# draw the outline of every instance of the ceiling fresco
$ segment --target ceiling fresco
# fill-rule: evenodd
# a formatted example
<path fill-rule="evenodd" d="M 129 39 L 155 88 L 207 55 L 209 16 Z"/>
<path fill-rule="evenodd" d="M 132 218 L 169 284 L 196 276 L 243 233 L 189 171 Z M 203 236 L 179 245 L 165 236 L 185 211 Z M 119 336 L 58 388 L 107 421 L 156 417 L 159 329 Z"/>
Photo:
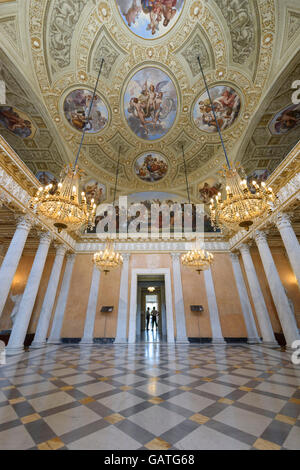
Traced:
<path fill-rule="evenodd" d="M 63 107 L 65 117 L 71 126 L 77 130 L 82 132 L 84 128 L 87 133 L 97 133 L 103 129 L 104 129 L 108 122 L 108 111 L 107 107 L 101 98 L 97 95 L 93 98 L 93 92 L 85 89 L 76 89 L 69 93 L 64 100 Z M 92 99 L 93 101 L 90 115 L 87 122 L 87 118 Z"/>
<path fill-rule="evenodd" d="M 137 136 L 147 140 L 156 140 L 164 136 L 170 130 L 174 123 L 176 117 L 178 105 L 177 94 L 174 84 L 168 75 L 163 71 L 157 68 L 151 67 L 145 67 L 138 71 L 130 80 L 125 90 L 124 99 L 124 107 L 125 117 L 130 128 Z"/>
<path fill-rule="evenodd" d="M 290 66 L 289 68 L 277 82 L 275 88 L 270 94 L 267 104 L 259 120 L 243 153 L 242 162 L 248 175 L 258 170 L 266 170 L 270 173 L 274 170 L 287 153 L 296 145 L 300 138 L 300 105 L 291 105 L 292 83 L 300 77 L 300 52 L 295 58 L 295 65 Z"/>
<path fill-rule="evenodd" d="M 83 128 L 87 130 L 79 163 L 85 174 L 82 184 L 100 200 L 112 201 L 118 157 L 120 149 L 120 167 L 117 192 L 122 195 L 146 191 L 169 192 L 183 198 L 187 192 L 182 155 L 183 146 L 192 200 L 199 203 L 220 184 L 218 174 L 224 163 L 224 156 L 212 117 L 197 58 L 199 54 L 216 109 L 230 161 L 242 161 L 249 175 L 256 171 L 272 171 L 284 157 L 299 136 L 299 110 L 292 105 L 286 80 L 289 75 L 300 77 L 295 57 L 300 36 L 300 6 L 296 0 L 290 0 L 288 7 L 278 0 L 59 0 L 18 0 L 10 4 L 0 4 L 0 74 L 8 84 L 7 102 L 0 107 L 0 132 L 34 173 L 49 172 L 57 179 L 63 165 L 73 159 L 77 152 Z M 87 112 L 102 57 L 104 64 L 90 118 L 86 121 Z M 18 71 L 11 67 L 11 63 L 18 64 Z"/>
<path fill-rule="evenodd" d="M 241 106 L 241 100 L 239 95 L 233 88 L 226 86 L 219 85 L 211 88 L 209 91 L 212 101 L 218 124 L 221 130 L 227 130 L 235 121 L 239 114 Z M 217 133 L 217 127 L 212 108 L 206 90 L 197 100 L 194 106 L 193 113 L 193 117 L 196 127 L 202 131 L 213 133 Z"/>
<path fill-rule="evenodd" d="M 180 15 L 185 3 L 189 1 L 181 0 L 116 0 L 120 14 L 125 23 L 133 33 L 144 39 L 155 39 L 169 32 L 171 28 L 175 25 Z"/>

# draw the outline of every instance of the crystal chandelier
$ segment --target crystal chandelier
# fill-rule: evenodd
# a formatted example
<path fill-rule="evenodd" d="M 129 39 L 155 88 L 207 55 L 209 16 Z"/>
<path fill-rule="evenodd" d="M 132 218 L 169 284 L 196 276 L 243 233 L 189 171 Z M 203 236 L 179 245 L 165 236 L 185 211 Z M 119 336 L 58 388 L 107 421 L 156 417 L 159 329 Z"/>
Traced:
<path fill-rule="evenodd" d="M 119 253 L 114 251 L 114 245 L 113 240 L 108 238 L 106 244 L 105 250 L 103 251 L 96 252 L 93 257 L 93 262 L 98 269 L 106 274 L 112 269 L 116 268 L 123 264 L 123 258 Z M 121 147 L 119 147 L 118 159 L 116 171 L 116 177 L 115 181 L 114 194 L 113 205 L 115 208 L 116 193 L 118 180 L 120 159 Z"/>
<path fill-rule="evenodd" d="M 226 198 L 222 199 L 221 193 L 211 199 L 210 209 L 211 213 L 211 219 L 213 227 L 224 226 L 230 230 L 237 230 L 241 228 L 248 231 L 250 226 L 253 224 L 253 220 L 267 213 L 272 212 L 270 203 L 275 202 L 275 197 L 272 188 L 266 186 L 263 181 L 260 186 L 254 181 L 251 182 L 252 189 L 249 189 L 246 179 L 241 178 L 236 168 L 224 169 L 224 174 L 226 181 Z"/>
<path fill-rule="evenodd" d="M 238 167 L 231 167 L 227 154 L 222 135 L 210 93 L 203 70 L 201 63 L 200 56 L 198 56 L 198 60 L 201 72 L 213 114 L 216 126 L 221 142 L 227 165 L 223 173 L 226 181 L 226 190 L 227 194 L 226 199 L 222 199 L 221 193 L 211 200 L 210 208 L 212 224 L 215 228 L 222 226 L 230 230 L 238 231 L 242 229 L 248 230 L 254 220 L 267 212 L 271 211 L 271 203 L 274 203 L 276 198 L 271 188 L 262 183 L 259 185 L 253 180 L 251 189 L 248 188 L 246 179 L 242 179 L 238 172 Z M 241 167 L 239 171 L 244 171 Z"/>
<path fill-rule="evenodd" d="M 147 288 L 148 291 L 152 293 L 155 291 L 155 287 L 150 286 L 150 287 Z"/>
<path fill-rule="evenodd" d="M 195 268 L 199 275 L 201 273 L 199 272 L 209 269 L 211 264 L 212 263 L 214 258 L 213 254 L 203 249 L 198 250 L 197 249 L 193 250 L 192 250 L 185 254 L 181 256 L 181 261 L 183 265 L 193 268 Z"/>
<path fill-rule="evenodd" d="M 66 168 L 66 175 L 58 185 L 57 191 L 53 192 L 53 185 L 50 184 L 45 187 L 40 187 L 36 195 L 32 200 L 31 205 L 32 208 L 36 207 L 39 213 L 44 216 L 53 220 L 53 224 L 57 229 L 59 233 L 65 229 L 77 231 L 82 225 L 92 226 L 96 209 L 96 205 L 93 198 L 90 204 L 88 203 L 84 192 L 81 193 L 81 199 L 79 196 L 79 191 L 80 171 L 77 165 L 74 170 L 71 166 Z"/>
<path fill-rule="evenodd" d="M 194 250 L 189 251 L 181 256 L 181 262 L 182 264 L 191 268 L 195 268 L 199 275 L 201 271 L 211 268 L 209 267 L 213 261 L 213 254 L 203 249 L 198 249 L 197 244 L 197 237 L 196 240 L 196 246 Z M 182 154 L 185 173 L 186 186 L 189 205 L 191 203 L 189 187 L 187 174 L 187 170 L 184 149 L 183 143 L 182 146 Z"/>
<path fill-rule="evenodd" d="M 98 269 L 106 274 L 111 270 L 123 264 L 123 258 L 119 253 L 114 251 L 114 246 L 113 241 L 109 239 L 106 243 L 105 249 L 94 254 L 93 258 L 93 262 Z"/>
<path fill-rule="evenodd" d="M 96 205 L 92 198 L 91 203 L 87 203 L 85 192 L 80 193 L 79 186 L 81 173 L 77 164 L 87 128 L 85 124 L 83 131 L 79 147 L 73 167 L 71 166 L 66 169 L 65 174 L 59 183 L 56 190 L 52 184 L 45 187 L 40 187 L 35 196 L 31 199 L 30 204 L 31 208 L 41 215 L 50 219 L 59 232 L 63 230 L 77 230 L 83 226 L 91 226 L 95 215 Z M 100 76 L 104 60 L 103 58 L 101 61 L 97 79 L 86 118 L 86 123 L 88 123 L 93 105 Z"/>

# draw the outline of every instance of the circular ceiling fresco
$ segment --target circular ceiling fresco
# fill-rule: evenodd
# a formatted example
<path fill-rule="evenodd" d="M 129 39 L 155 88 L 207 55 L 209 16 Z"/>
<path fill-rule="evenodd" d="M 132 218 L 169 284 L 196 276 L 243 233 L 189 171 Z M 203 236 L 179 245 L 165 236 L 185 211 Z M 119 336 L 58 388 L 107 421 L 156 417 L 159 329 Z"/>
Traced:
<path fill-rule="evenodd" d="M 131 31 L 143 39 L 153 39 L 158 38 L 167 33 L 176 23 L 180 15 L 184 5 L 185 0 L 116 0 L 117 5 L 122 18 Z"/>
<path fill-rule="evenodd" d="M 94 199 L 95 204 L 98 205 L 106 198 L 106 187 L 95 179 L 91 179 L 85 183 L 83 188 L 85 193 L 86 197 L 88 203 L 91 204 L 91 200 Z"/>
<path fill-rule="evenodd" d="M 269 129 L 271 133 L 275 135 L 279 135 L 284 134 L 297 127 L 300 125 L 300 105 L 290 105 L 286 107 L 275 115 L 272 119 L 269 125 Z"/>
<path fill-rule="evenodd" d="M 166 160 L 160 153 L 152 152 L 147 152 L 136 159 L 134 166 L 135 173 L 142 181 L 151 182 L 156 182 L 162 179 L 166 174 L 168 170 L 168 164 Z"/>
<path fill-rule="evenodd" d="M 126 88 L 124 96 L 124 107 L 125 117 L 129 126 L 134 133 L 139 137 L 146 140 L 155 140 L 164 136 L 170 129 L 175 121 L 178 103 L 176 90 L 173 82 L 167 74 L 158 68 L 152 67 L 145 67 L 136 73 L 130 80 Z"/>
<path fill-rule="evenodd" d="M 30 117 L 25 113 L 11 106 L 0 106 L 0 125 L 7 129 L 17 136 L 23 139 L 28 138 L 33 138 L 36 132 L 36 128 L 33 123 Z"/>
<path fill-rule="evenodd" d="M 221 85 L 219 86 L 215 86 L 209 89 L 216 114 L 218 123 L 221 129 L 224 130 L 230 127 L 236 120 L 239 114 L 241 106 L 241 100 L 239 95 L 232 87 Z M 214 118 L 209 98 L 206 91 L 201 94 L 194 105 L 193 114 L 194 122 L 197 128 L 203 131 L 211 133 L 217 132 L 216 122 Z"/>
<path fill-rule="evenodd" d="M 87 133 L 96 133 L 102 130 L 106 125 L 108 121 L 108 110 L 102 99 L 97 95 L 95 95 L 94 100 L 89 119 L 87 122 L 87 117 L 93 93 L 89 90 L 85 89 L 76 89 L 69 93 L 65 99 L 63 107 L 65 116 L 70 125 L 77 130 L 81 131 L 85 128 Z"/>

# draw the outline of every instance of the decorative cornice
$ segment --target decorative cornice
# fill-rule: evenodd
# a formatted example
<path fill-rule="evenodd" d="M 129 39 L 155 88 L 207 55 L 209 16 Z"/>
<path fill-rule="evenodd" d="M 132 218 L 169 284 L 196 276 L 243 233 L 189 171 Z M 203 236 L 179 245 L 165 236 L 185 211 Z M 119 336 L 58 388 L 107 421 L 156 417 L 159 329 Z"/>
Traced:
<path fill-rule="evenodd" d="M 167 241 L 165 242 L 133 242 L 115 243 L 115 249 L 123 254 L 127 252 L 132 253 L 150 253 L 154 252 L 167 253 L 182 253 L 194 249 L 194 242 L 175 242 Z M 85 253 L 91 253 L 105 249 L 105 243 L 97 243 L 76 243 L 75 248 L 76 252 Z M 205 243 L 205 249 L 215 252 L 229 252 L 229 246 L 227 242 L 213 242 L 211 243 Z"/>

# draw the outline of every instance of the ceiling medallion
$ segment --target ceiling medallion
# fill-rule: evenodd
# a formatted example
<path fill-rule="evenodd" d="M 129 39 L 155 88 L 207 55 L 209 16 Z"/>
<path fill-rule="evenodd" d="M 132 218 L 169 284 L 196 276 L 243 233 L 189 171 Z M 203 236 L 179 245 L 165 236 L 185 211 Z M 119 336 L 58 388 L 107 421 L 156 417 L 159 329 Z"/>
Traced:
<path fill-rule="evenodd" d="M 210 95 L 212 100 L 220 129 L 224 131 L 232 126 L 238 117 L 240 112 L 241 104 L 241 100 L 239 95 L 231 86 L 225 85 L 216 85 L 209 88 Z M 218 132 L 209 97 L 208 96 L 207 91 L 204 91 L 197 99 L 193 109 L 193 120 L 196 127 L 200 130 L 209 133 L 216 133 Z"/>
<path fill-rule="evenodd" d="M 186 0 L 160 0 L 159 2 L 154 0 L 116 0 L 118 10 L 126 26 L 135 34 L 141 38 L 149 40 L 150 39 L 156 39 L 168 33 L 177 22 L 180 16 L 186 2 Z"/>
<path fill-rule="evenodd" d="M 93 92 L 87 89 L 76 89 L 69 93 L 64 100 L 63 107 L 65 117 L 70 125 L 78 131 L 85 129 L 86 133 L 93 134 L 97 133 L 104 129 L 108 123 L 109 117 L 108 108 L 104 102 L 97 94 L 93 97 Z M 93 98 L 93 103 L 92 109 L 88 119 L 87 116 L 92 98 Z"/>
<path fill-rule="evenodd" d="M 141 180 L 145 182 L 152 183 L 157 182 L 163 179 L 166 175 L 168 171 L 169 167 L 168 163 L 165 157 L 159 153 L 155 152 L 147 152 L 137 158 L 134 164 L 134 171 L 136 176 Z"/>
<path fill-rule="evenodd" d="M 143 68 L 134 74 L 127 84 L 124 95 L 124 111 L 126 120 L 131 130 L 136 136 L 149 141 L 157 140 L 166 135 L 173 125 L 177 114 L 178 101 L 176 89 L 172 80 L 167 73 L 156 67 L 149 66 Z"/>

